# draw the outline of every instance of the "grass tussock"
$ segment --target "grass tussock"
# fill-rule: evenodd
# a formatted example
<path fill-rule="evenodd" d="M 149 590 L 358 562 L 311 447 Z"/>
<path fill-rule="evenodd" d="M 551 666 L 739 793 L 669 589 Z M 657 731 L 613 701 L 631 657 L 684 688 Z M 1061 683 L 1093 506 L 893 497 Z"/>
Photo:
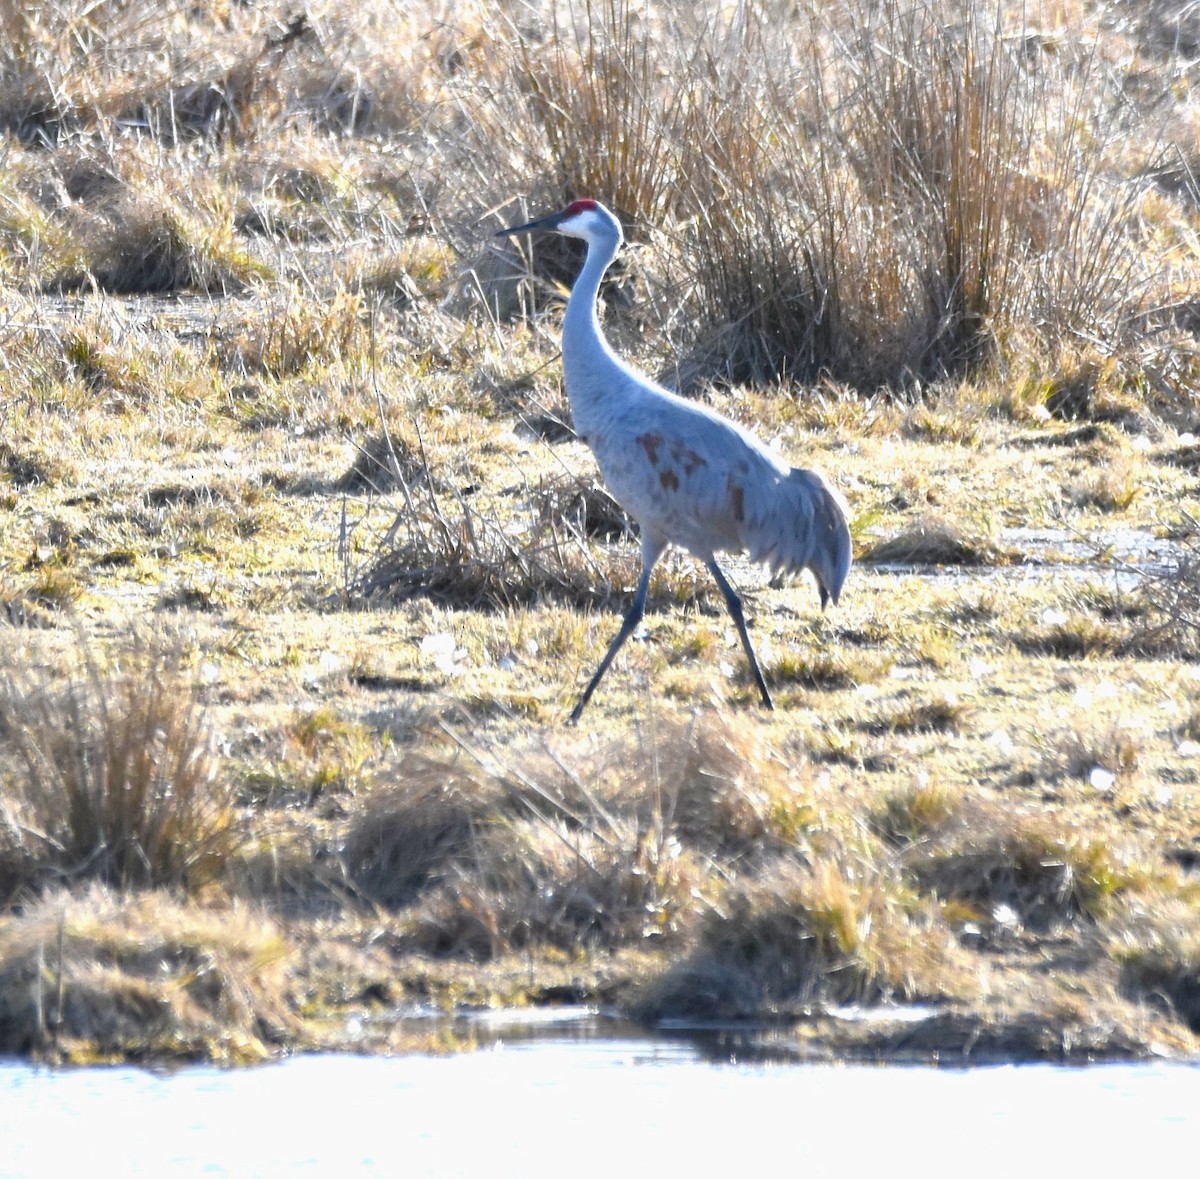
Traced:
<path fill-rule="evenodd" d="M 265 313 L 261 303 L 245 307 L 243 313 L 222 323 L 216 349 L 218 363 L 224 369 L 240 377 L 260 375 L 277 380 L 295 375 L 313 366 L 334 364 L 351 353 L 363 334 L 362 300 L 360 296 L 340 289 L 327 299 L 316 300 L 297 289 L 284 289 Z"/>
<path fill-rule="evenodd" d="M 238 799 L 248 805 L 271 808 L 316 808 L 319 812 L 341 813 L 344 798 L 364 790 L 371 779 L 370 760 L 375 747 L 370 735 L 361 725 L 341 718 L 333 708 L 319 707 L 303 711 L 282 728 L 275 741 L 266 742 L 255 765 L 241 777 L 237 789 Z"/>
<path fill-rule="evenodd" d="M 903 857 L 906 868 L 922 889 L 953 905 L 960 918 L 972 920 L 984 937 L 1003 937 L 1024 929 L 1046 931 L 1103 918 L 1116 897 L 1136 884 L 1136 876 L 1102 843 L 1058 828 L 1051 821 L 1011 815 L 986 807 L 973 806 L 944 812 L 937 806 Z"/>
<path fill-rule="evenodd" d="M 960 813 L 962 801 L 943 785 L 926 781 L 886 795 L 871 817 L 871 827 L 892 846 L 903 847 L 931 838 L 946 828 Z"/>
<path fill-rule="evenodd" d="M 935 972 L 939 980 L 933 989 L 962 985 L 955 975 L 953 937 L 936 914 L 891 881 L 864 872 L 860 865 L 826 860 L 809 869 L 791 868 L 763 880 L 735 887 L 704 920 L 693 951 L 646 987 L 635 1005 L 640 1018 L 650 1021 L 726 1021 L 732 1019 L 789 1019 L 818 1007 L 918 997 Z M 942 957 L 936 972 L 929 970 L 934 957 Z"/>
<path fill-rule="evenodd" d="M 899 700 L 859 723 L 868 733 L 903 735 L 925 733 L 951 733 L 961 731 L 969 719 L 969 707 L 956 696 L 946 694 L 930 699 L 910 697 Z"/>
<path fill-rule="evenodd" d="M 417 494 L 410 494 L 389 527 L 372 540 L 354 542 L 368 553 L 359 571 L 346 570 L 351 599 L 364 604 L 386 600 L 398 601 L 419 595 L 447 605 L 500 610 L 550 599 L 580 605 L 602 605 L 609 598 L 611 573 L 598 565 L 586 529 L 615 527 L 610 518 L 589 510 L 590 497 L 580 492 L 576 510 L 564 516 L 552 509 L 561 499 L 555 484 L 531 491 L 526 515 L 514 523 L 484 498 L 479 502 L 453 489 L 440 495 L 428 482 Z"/>
<path fill-rule="evenodd" d="M 1074 722 L 1045 734 L 1040 770 L 1041 776 L 1051 782 L 1062 779 L 1091 780 L 1100 770 L 1113 785 L 1128 783 L 1138 772 L 1143 735 L 1116 716 L 1107 716 L 1085 693 L 1079 701 L 1080 711 Z"/>
<path fill-rule="evenodd" d="M 351 879 L 372 901 L 408 910 L 407 948 L 421 952 L 484 960 L 541 944 L 572 950 L 584 946 L 635 943 L 674 924 L 694 903 L 690 891 L 702 879 L 698 864 L 660 834 L 641 829 L 632 816 L 611 814 L 570 776 L 493 775 L 465 769 L 454 759 L 402 765 L 400 785 L 381 790 L 352 829 L 341 853 Z"/>
<path fill-rule="evenodd" d="M 1126 933 L 1117 946 L 1117 956 L 1121 966 L 1121 985 L 1125 991 L 1140 1000 L 1169 1011 L 1195 1032 L 1200 1031 L 1200 934 L 1197 930 L 1194 909 L 1179 911 L 1131 914 Z"/>
<path fill-rule="evenodd" d="M 1165 568 L 1150 568 L 1139 573 L 1136 599 L 1144 616 L 1124 645 L 1128 650 L 1166 653 L 1178 658 L 1195 659 L 1200 655 L 1200 521 L 1184 512 L 1179 525 L 1172 531 L 1179 547 Z"/>
<path fill-rule="evenodd" d="M 63 291 L 98 290 L 120 295 L 157 294 L 186 291 L 226 294 L 238 291 L 263 272 L 232 238 L 227 225 L 206 224 L 198 215 L 146 195 L 125 193 L 99 208 L 75 211 L 66 225 L 62 251 L 70 257 L 48 281 L 48 288 Z"/>
<path fill-rule="evenodd" d="M 122 887 L 154 885 L 193 890 L 221 876 L 243 837 L 224 781 L 202 695 L 186 650 L 178 640 L 146 635 L 107 655 L 81 643 L 73 669 L 64 681 L 10 650 L 0 670 L 0 769 L 9 785 L 6 821 L 10 845 L 5 851 L 25 868 L 12 873 L 29 885 L 50 880 L 96 879 Z"/>
<path fill-rule="evenodd" d="M 420 756 L 407 758 L 399 769 L 400 782 L 379 789 L 355 821 L 341 850 L 351 880 L 372 901 L 390 907 L 400 907 L 410 902 L 426 888 L 443 882 L 456 863 L 471 855 L 485 826 L 499 819 L 502 784 L 453 759 Z"/>
<path fill-rule="evenodd" d="M 41 455 L 35 450 L 23 447 L 19 449 L 6 442 L 0 444 L 0 472 L 5 482 L 17 489 L 21 489 L 53 482 L 59 477 L 58 465 L 49 456 Z"/>
<path fill-rule="evenodd" d="M 0 1052 L 49 1060 L 92 1064 L 115 1060 L 204 1060 L 231 1064 L 260 1062 L 278 1055 L 282 1045 L 302 1036 L 289 993 L 289 949 L 273 924 L 240 908 L 200 908 L 153 892 L 125 898 L 95 886 L 79 894 L 50 892 L 22 917 L 0 916 Z"/>
<path fill-rule="evenodd" d="M 897 535 L 874 544 L 858 558 L 862 563 L 877 564 L 977 566 L 1006 563 L 1010 558 L 997 546 L 985 539 L 968 537 L 954 522 L 934 517 L 917 520 L 903 529 Z"/>
<path fill-rule="evenodd" d="M 689 724 L 657 727 L 631 749 L 623 741 L 587 758 L 553 753 L 518 767 L 466 749 L 444 757 L 411 756 L 400 766 L 395 783 L 379 787 L 352 826 L 341 853 L 351 879 L 371 901 L 410 913 L 412 944 L 429 952 L 486 957 L 544 941 L 567 950 L 583 945 L 635 944 L 675 932 L 687 923 L 704 888 L 704 864 L 746 865 L 801 854 L 816 813 L 791 776 L 750 738 L 714 717 Z"/>

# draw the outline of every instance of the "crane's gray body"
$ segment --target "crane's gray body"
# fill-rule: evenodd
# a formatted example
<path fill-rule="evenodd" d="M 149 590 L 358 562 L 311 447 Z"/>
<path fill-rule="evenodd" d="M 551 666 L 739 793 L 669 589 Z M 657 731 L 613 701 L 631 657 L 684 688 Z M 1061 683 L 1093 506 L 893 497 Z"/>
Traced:
<path fill-rule="evenodd" d="M 630 367 L 612 352 L 600 328 L 596 308 L 600 281 L 623 242 L 619 222 L 607 209 L 593 201 L 578 201 L 562 213 L 505 232 L 548 227 L 588 243 L 587 259 L 571 293 L 563 324 L 563 375 L 577 434 L 593 451 L 610 492 L 641 527 L 643 575 L 631 613 L 573 714 L 575 720 L 618 649 L 642 615 L 650 571 L 668 543 L 676 544 L 706 563 L 715 576 L 734 617 L 766 705 L 772 704 L 747 635 L 738 600 L 716 565 L 716 552 L 744 552 L 776 571 L 809 569 L 816 578 L 822 603 L 837 600 L 851 563 L 851 542 L 844 509 L 837 495 L 817 472 L 789 466 L 746 430 L 707 408 L 673 394 Z"/>

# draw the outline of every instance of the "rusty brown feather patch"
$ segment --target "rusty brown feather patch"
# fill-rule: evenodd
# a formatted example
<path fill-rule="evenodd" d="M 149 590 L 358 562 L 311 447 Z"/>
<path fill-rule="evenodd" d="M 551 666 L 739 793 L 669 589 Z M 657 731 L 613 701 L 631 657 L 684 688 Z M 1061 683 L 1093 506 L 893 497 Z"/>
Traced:
<path fill-rule="evenodd" d="M 729 495 L 735 519 L 739 523 L 744 523 L 744 489 L 739 485 L 730 482 L 728 487 Z"/>
<path fill-rule="evenodd" d="M 706 459 L 681 443 L 677 443 L 671 447 L 671 458 L 681 466 L 686 476 L 690 476 L 699 468 L 707 465 Z"/>
<path fill-rule="evenodd" d="M 654 433 L 646 433 L 636 437 L 636 441 L 645 451 L 651 466 L 657 466 L 658 460 L 658 451 L 663 442 L 662 436 Z"/>

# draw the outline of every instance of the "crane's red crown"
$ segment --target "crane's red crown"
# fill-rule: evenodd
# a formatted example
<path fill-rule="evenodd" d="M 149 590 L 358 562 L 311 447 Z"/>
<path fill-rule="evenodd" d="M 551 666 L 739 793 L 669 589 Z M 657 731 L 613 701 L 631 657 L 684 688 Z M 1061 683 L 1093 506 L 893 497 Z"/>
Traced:
<path fill-rule="evenodd" d="M 562 215 L 567 216 L 573 216 L 580 213 L 596 209 L 599 205 L 595 200 L 586 198 L 574 201 L 564 210 Z"/>

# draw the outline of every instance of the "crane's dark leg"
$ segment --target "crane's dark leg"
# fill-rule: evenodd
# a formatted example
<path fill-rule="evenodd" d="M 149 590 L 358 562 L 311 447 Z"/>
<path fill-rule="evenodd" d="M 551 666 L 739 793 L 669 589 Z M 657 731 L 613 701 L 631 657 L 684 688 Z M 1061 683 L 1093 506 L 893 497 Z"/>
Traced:
<path fill-rule="evenodd" d="M 650 571 L 648 567 L 643 573 L 632 604 L 624 619 L 621 627 L 608 649 L 598 668 L 569 717 L 568 724 L 575 724 L 606 671 L 621 647 L 638 626 L 643 616 L 648 590 Z"/>
<path fill-rule="evenodd" d="M 664 546 L 644 539 L 642 548 L 643 562 L 643 572 L 636 591 L 634 600 L 623 621 L 621 628 L 610 645 L 598 668 L 569 717 L 568 724 L 575 724 L 609 666 L 620 649 L 639 624 L 644 614 L 651 572 Z"/>
<path fill-rule="evenodd" d="M 707 567 L 714 577 L 725 599 L 727 606 L 736 626 L 756 683 L 760 691 L 765 708 L 774 710 L 774 704 L 760 668 L 747 631 L 740 599 L 725 577 L 714 559 L 707 562 Z"/>

